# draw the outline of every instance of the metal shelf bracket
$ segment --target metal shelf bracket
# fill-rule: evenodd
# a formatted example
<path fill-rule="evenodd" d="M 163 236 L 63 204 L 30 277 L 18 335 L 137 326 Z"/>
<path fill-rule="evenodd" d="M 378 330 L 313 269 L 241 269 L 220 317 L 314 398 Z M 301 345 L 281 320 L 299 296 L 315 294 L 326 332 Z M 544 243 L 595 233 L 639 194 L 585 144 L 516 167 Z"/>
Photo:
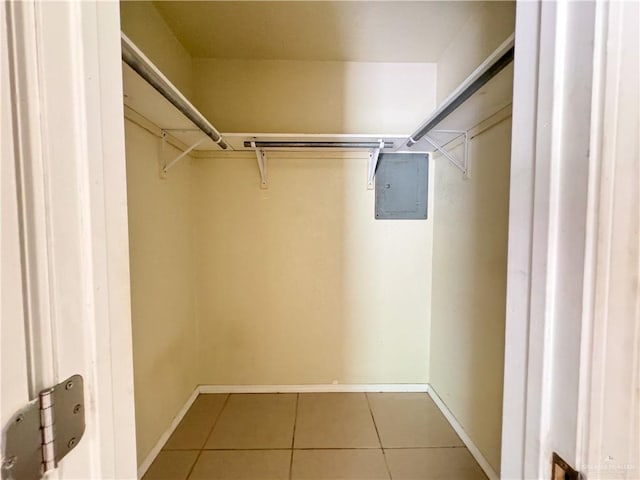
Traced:
<path fill-rule="evenodd" d="M 384 148 L 385 144 L 384 140 L 380 139 L 378 147 L 370 151 L 368 161 L 368 173 L 367 190 L 373 190 L 374 188 L 375 173 L 376 171 L 380 153 L 383 148 Z"/>
<path fill-rule="evenodd" d="M 433 133 L 449 134 L 454 135 L 450 140 L 444 143 L 438 141 L 428 135 L 424 135 L 423 138 L 437 150 L 441 154 L 463 173 L 465 178 L 469 178 L 468 145 L 469 136 L 467 131 L 449 130 L 434 130 Z M 463 149 L 462 158 L 460 158 L 446 149 L 447 145 L 455 142 L 458 146 L 458 140 L 461 140 Z"/>
<path fill-rule="evenodd" d="M 255 152 L 258 165 L 260 171 L 261 181 L 261 189 L 268 189 L 267 176 L 267 161 L 266 150 L 257 148 L 255 141 L 251 141 L 251 146 Z"/>
<path fill-rule="evenodd" d="M 167 141 L 167 132 L 163 130 L 162 133 L 161 144 L 160 167 L 160 178 L 166 178 L 168 171 L 172 168 L 181 160 L 187 156 L 196 148 L 205 141 L 209 137 L 204 136 L 177 156 L 169 161 L 166 159 L 167 153 L 166 155 L 167 150 L 166 146 L 168 142 Z"/>

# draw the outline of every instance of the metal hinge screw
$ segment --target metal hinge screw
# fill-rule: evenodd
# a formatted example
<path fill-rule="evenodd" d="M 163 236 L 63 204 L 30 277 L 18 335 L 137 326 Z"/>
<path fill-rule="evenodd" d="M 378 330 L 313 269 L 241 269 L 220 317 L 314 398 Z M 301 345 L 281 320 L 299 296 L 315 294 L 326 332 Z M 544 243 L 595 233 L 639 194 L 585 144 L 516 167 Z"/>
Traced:
<path fill-rule="evenodd" d="M 42 478 L 48 471 L 57 468 L 59 461 L 67 455 L 79 442 L 85 432 L 83 381 L 81 375 L 75 375 L 54 386 L 40 391 L 37 398 L 31 401 L 17 413 L 3 434 L 3 441 L 7 438 L 0 464 L 3 478 L 10 478 L 14 480 L 32 480 Z M 56 434 L 63 434 L 62 438 L 56 439 Z"/>

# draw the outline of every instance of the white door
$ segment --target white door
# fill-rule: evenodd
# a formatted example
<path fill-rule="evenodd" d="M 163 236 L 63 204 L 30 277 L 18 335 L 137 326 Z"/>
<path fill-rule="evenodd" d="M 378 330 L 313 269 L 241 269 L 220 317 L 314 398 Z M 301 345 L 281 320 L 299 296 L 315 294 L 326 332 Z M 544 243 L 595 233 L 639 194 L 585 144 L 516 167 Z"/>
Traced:
<path fill-rule="evenodd" d="M 135 478 L 136 474 L 126 200 L 126 192 L 118 2 L 0 2 L 0 147 L 2 164 L 0 171 L 1 228 L 0 295 L 1 330 L 0 345 L 1 376 L 0 417 L 3 433 L 15 412 L 37 397 L 39 392 L 79 373 L 84 378 L 84 407 L 86 430 L 80 442 L 47 477 L 64 479 Z M 2 440 L 3 476 L 10 479 L 13 459 L 5 458 L 5 436 Z"/>
<path fill-rule="evenodd" d="M 550 478 L 553 451 L 589 479 L 640 479 L 640 208 L 640 102 L 638 92 L 640 70 L 639 2 L 519 2 L 517 6 L 515 52 L 505 372 L 501 477 L 507 479 Z"/>

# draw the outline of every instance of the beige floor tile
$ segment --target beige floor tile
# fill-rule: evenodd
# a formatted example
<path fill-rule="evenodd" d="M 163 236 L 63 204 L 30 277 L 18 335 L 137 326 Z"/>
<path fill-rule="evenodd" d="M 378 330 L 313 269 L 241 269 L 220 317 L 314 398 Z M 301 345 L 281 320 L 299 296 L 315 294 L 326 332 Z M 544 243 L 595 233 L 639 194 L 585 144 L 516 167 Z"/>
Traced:
<path fill-rule="evenodd" d="M 435 404 L 427 394 L 421 393 L 373 393 L 368 396 L 383 448 L 412 447 L 440 447 L 463 446 L 462 442 Z"/>
<path fill-rule="evenodd" d="M 142 480 L 185 480 L 187 477 L 200 451 L 178 450 L 180 451 L 161 451 L 144 476 Z"/>
<path fill-rule="evenodd" d="M 366 398 L 363 393 L 314 393 L 312 394 L 300 394 L 296 424 L 295 443 L 294 448 L 379 448 L 380 446 Z"/>
<path fill-rule="evenodd" d="M 203 446 L 217 418 L 221 411 L 228 394 L 207 394 L 205 395 L 199 395 L 183 419 L 165 445 L 163 449 L 201 449 Z"/>
<path fill-rule="evenodd" d="M 426 449 L 399 449 L 385 450 L 386 459 L 393 479 L 398 480 L 486 480 L 487 478 L 475 460 L 466 448 L 430 448 Z"/>
<path fill-rule="evenodd" d="M 220 479 L 229 480 L 233 479 L 254 480 L 288 480 L 291 457 L 291 450 L 236 450 L 234 451 L 203 451 L 194 468 L 189 480 L 216 480 Z"/>
<path fill-rule="evenodd" d="M 390 479 L 382 451 L 378 449 L 367 449 L 353 450 L 344 449 L 342 450 L 294 450 L 292 468 L 292 480 L 299 480 L 310 479 L 317 480 L 367 480 Z"/>
<path fill-rule="evenodd" d="M 205 447 L 207 449 L 264 449 L 291 448 L 292 444 L 297 394 L 232 394 L 219 418 Z"/>

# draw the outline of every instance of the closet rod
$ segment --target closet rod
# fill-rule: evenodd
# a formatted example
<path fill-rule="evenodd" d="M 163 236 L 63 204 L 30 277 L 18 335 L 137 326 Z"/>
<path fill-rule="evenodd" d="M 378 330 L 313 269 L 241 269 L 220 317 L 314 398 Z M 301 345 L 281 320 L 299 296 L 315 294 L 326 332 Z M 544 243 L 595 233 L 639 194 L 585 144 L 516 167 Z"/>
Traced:
<path fill-rule="evenodd" d="M 406 146 L 410 148 L 432 130 L 476 92 L 514 60 L 514 35 L 512 34 L 487 60 L 474 71 L 471 75 L 445 102 L 441 107 L 410 136 Z"/>
<path fill-rule="evenodd" d="M 126 63 L 201 130 L 205 134 L 223 149 L 227 149 L 228 146 L 220 134 L 206 119 L 174 86 L 133 43 L 124 33 L 121 33 L 122 59 Z"/>
<path fill-rule="evenodd" d="M 354 142 L 322 141 L 257 141 L 253 142 L 249 141 L 244 141 L 244 148 L 252 148 L 255 144 L 255 148 L 353 148 L 374 149 L 380 147 L 380 142 Z M 384 142 L 384 148 L 393 148 L 394 144 L 393 142 Z"/>

